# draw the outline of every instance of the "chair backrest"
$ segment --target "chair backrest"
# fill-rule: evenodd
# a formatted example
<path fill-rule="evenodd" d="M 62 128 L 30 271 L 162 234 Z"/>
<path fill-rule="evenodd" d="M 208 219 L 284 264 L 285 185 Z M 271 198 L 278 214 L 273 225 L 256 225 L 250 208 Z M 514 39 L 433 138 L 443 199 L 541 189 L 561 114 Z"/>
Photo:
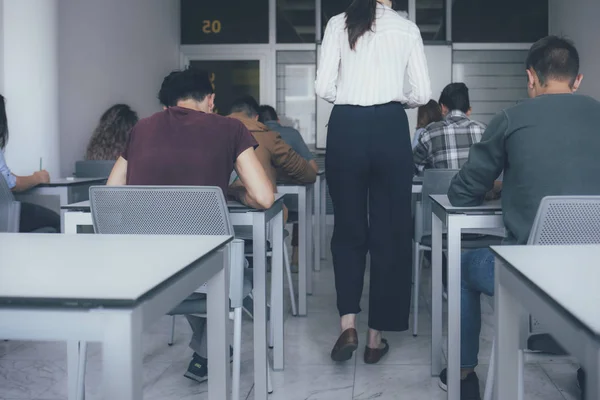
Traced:
<path fill-rule="evenodd" d="M 420 242 L 422 237 L 427 235 L 431 235 L 431 202 L 430 195 L 436 195 L 447 194 L 451 181 L 458 171 L 454 169 L 426 169 L 424 173 L 420 210 L 416 214 L 416 218 L 415 223 L 417 224 L 416 237 L 415 239 Z M 419 220 L 422 222 L 419 224 Z"/>
<path fill-rule="evenodd" d="M 529 237 L 528 244 L 539 245 L 564 245 L 587 244 L 600 244 L 600 196 L 549 196 L 542 199 Z"/>
<path fill-rule="evenodd" d="M 0 232 L 14 233 L 19 232 L 20 216 L 20 203 L 16 201 L 6 181 L 3 177 L 0 177 Z"/>
<path fill-rule="evenodd" d="M 230 222 L 227 206 L 222 190 L 218 187 L 141 186 L 123 186 L 119 187 L 99 186 L 90 187 L 90 200 L 93 222 L 96 233 L 105 234 L 189 235 L 233 235 L 233 229 Z"/>
<path fill-rule="evenodd" d="M 114 160 L 86 160 L 84 161 L 77 161 L 75 165 L 75 176 L 81 178 L 101 178 L 105 177 L 108 178 L 113 168 L 116 161 Z"/>

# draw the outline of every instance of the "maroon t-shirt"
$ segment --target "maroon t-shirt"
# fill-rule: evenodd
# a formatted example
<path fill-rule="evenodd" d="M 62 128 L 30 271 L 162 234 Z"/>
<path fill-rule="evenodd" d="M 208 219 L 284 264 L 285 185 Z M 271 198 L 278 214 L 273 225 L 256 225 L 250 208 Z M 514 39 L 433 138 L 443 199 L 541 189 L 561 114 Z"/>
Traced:
<path fill-rule="evenodd" d="M 240 121 L 234 119 L 179 107 L 173 107 L 140 121 L 132 129 L 127 147 L 122 157 L 127 160 L 127 185 L 136 185 L 219 186 L 226 195 L 229 181 L 237 157 L 249 148 L 258 146 L 256 140 Z"/>

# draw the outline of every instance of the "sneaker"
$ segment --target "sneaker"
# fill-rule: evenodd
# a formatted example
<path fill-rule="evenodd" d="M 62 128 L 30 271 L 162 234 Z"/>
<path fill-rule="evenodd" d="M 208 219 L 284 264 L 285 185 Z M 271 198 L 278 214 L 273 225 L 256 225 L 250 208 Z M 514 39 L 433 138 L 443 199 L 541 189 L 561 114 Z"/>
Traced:
<path fill-rule="evenodd" d="M 461 380 L 461 388 L 460 392 L 461 400 L 481 400 L 479 389 L 479 380 L 475 372 L 471 372 L 464 380 Z M 439 377 L 439 387 L 445 391 L 447 391 L 447 369 L 443 369 Z"/>
<path fill-rule="evenodd" d="M 194 353 L 193 357 L 189 365 L 187 370 L 183 376 L 187 378 L 195 381 L 201 383 L 207 380 L 208 378 L 207 359 L 200 356 Z"/>
<path fill-rule="evenodd" d="M 581 391 L 581 400 L 585 399 L 585 373 L 581 367 L 577 371 L 577 382 L 579 387 Z"/>

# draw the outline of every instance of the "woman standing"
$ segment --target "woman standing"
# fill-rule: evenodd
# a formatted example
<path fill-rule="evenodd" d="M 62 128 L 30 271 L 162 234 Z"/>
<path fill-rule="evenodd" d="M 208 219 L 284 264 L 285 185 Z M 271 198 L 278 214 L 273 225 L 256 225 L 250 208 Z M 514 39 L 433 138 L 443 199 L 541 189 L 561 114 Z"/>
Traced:
<path fill-rule="evenodd" d="M 345 13 L 333 17 L 328 23 L 323 40 L 316 84 L 316 94 L 335 105 L 328 124 L 326 167 L 327 180 L 334 208 L 335 224 L 331 245 L 334 266 L 338 308 L 341 318 L 341 334 L 330 355 L 334 361 L 348 361 L 358 346 L 355 317 L 360 310 L 367 251 L 370 255 L 369 329 L 364 358 L 366 363 L 377 363 L 390 349 L 381 331 L 407 331 L 411 293 L 411 242 L 412 238 L 411 199 L 412 178 L 414 169 L 408 121 L 404 108 L 411 108 L 426 104 L 430 100 L 431 88 L 422 41 L 418 26 L 394 12 L 391 0 L 354 0 Z"/>

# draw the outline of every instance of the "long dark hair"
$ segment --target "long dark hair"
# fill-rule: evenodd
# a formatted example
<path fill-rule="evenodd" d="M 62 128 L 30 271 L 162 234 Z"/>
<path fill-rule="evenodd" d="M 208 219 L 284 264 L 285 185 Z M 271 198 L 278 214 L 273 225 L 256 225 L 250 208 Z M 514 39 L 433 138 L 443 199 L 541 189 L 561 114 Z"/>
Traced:
<path fill-rule="evenodd" d="M 4 96 L 0 95 L 0 150 L 3 150 L 7 144 L 9 135 L 7 119 L 5 104 L 5 100 Z"/>
<path fill-rule="evenodd" d="M 138 121 L 138 114 L 127 105 L 123 104 L 116 104 L 107 110 L 102 116 L 90 140 L 86 154 L 86 160 L 116 160 L 125 149 L 129 136 L 131 130 Z"/>
<path fill-rule="evenodd" d="M 358 39 L 364 35 L 367 31 L 371 30 L 376 18 L 377 0 L 354 0 L 346 11 L 346 28 L 348 32 L 348 36 L 350 47 L 354 51 Z"/>

